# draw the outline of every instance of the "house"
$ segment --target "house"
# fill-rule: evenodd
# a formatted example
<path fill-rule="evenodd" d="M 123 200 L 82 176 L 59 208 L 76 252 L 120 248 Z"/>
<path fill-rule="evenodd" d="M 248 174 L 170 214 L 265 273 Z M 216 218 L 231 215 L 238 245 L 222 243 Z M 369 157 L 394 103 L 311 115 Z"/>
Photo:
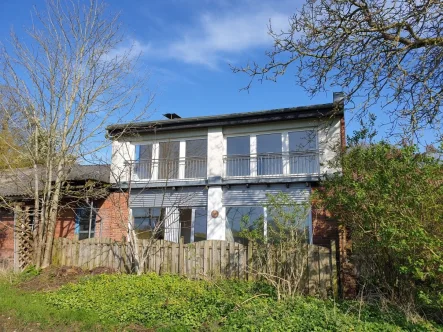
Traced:
<path fill-rule="evenodd" d="M 129 197 L 129 207 L 140 237 L 151 236 L 155 227 L 164 219 L 163 225 L 156 236 L 163 239 L 176 242 L 183 236 L 185 244 L 203 240 L 218 240 L 237 241 L 241 222 L 246 215 L 251 222 L 261 216 L 267 217 L 266 208 L 267 194 L 286 193 L 296 202 L 306 202 L 325 174 L 338 171 L 329 164 L 344 145 L 344 107 L 340 94 L 335 94 L 333 103 L 254 112 L 186 118 L 182 118 L 176 114 L 165 114 L 166 120 L 111 125 L 107 129 L 109 137 L 113 140 L 111 172 L 111 183 L 127 190 Z M 309 241 L 314 244 L 329 246 L 331 239 L 337 239 L 337 228 L 333 221 L 328 219 L 324 212 L 313 207 L 308 214 Z"/>
<path fill-rule="evenodd" d="M 119 240 L 126 236 L 127 210 L 123 209 L 125 215 L 120 218 L 120 212 L 127 204 L 121 201 L 120 194 L 112 190 L 109 185 L 110 169 L 109 165 L 74 165 L 70 170 L 65 181 L 56 227 L 55 238 L 85 239 L 97 237 Z M 34 227 L 34 168 L 24 168 L 0 172 L 0 266 L 21 266 L 21 258 L 18 253 L 21 246 L 28 245 L 32 240 L 32 235 Z M 45 183 L 44 177 L 46 173 L 43 168 L 38 167 L 40 189 Z M 20 222 L 21 217 L 25 222 Z"/>

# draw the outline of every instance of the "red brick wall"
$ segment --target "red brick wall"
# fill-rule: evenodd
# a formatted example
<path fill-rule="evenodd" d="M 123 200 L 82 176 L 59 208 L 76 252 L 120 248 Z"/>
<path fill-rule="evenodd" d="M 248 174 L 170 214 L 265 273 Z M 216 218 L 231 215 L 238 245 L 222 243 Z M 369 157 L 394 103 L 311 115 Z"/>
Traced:
<path fill-rule="evenodd" d="M 98 212 L 95 237 L 108 238 L 119 241 L 126 237 L 127 232 L 128 216 L 129 211 L 127 202 L 128 200 L 128 194 L 117 192 L 116 193 L 112 193 L 104 200 L 98 203 Z"/>
<path fill-rule="evenodd" d="M 314 205 L 312 209 L 313 236 L 313 244 L 329 247 L 332 240 L 336 241 L 337 244 L 339 239 L 338 234 L 337 222 L 332 218 L 328 212 Z"/>
<path fill-rule="evenodd" d="M 74 238 L 75 236 L 75 213 L 72 209 L 68 208 L 66 208 L 59 211 L 59 215 L 56 226 L 55 237 L 58 238 Z"/>
<path fill-rule="evenodd" d="M 3 266 L 3 264 L 8 265 L 10 264 L 12 267 L 14 256 L 14 237 L 13 233 L 14 219 L 13 214 L 10 213 L 4 210 L 0 210 L 0 266 Z"/>

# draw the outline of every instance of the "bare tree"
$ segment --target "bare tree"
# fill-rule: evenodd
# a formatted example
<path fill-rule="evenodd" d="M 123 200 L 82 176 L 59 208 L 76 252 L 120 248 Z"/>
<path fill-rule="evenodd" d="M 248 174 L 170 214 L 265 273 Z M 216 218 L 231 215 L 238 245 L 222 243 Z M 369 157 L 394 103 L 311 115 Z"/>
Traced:
<path fill-rule="evenodd" d="M 103 197 L 110 202 L 106 218 L 110 221 L 109 227 L 119 231 L 124 235 L 127 246 L 126 254 L 129 261 L 130 272 L 140 274 L 145 270 L 148 257 L 156 254 L 160 247 L 155 246 L 158 240 L 177 242 L 184 235 L 180 233 L 185 229 L 191 233 L 191 226 L 183 223 L 180 213 L 183 208 L 193 208 L 192 200 L 195 196 L 195 192 L 185 192 L 178 188 L 173 189 L 169 184 L 179 178 L 179 164 L 186 162 L 178 157 L 178 151 L 174 150 L 175 146 L 171 141 L 160 142 L 159 154 L 162 158 L 154 159 L 151 154 L 141 151 L 138 161 L 127 159 L 132 155 L 134 146 L 127 141 L 133 139 L 140 139 L 137 134 L 130 134 L 131 124 L 127 124 L 127 137 L 123 138 L 119 134 L 115 139 L 121 138 L 123 140 L 114 145 L 112 159 L 117 162 L 113 163 L 110 176 L 115 184 L 111 189 L 111 194 L 105 193 Z M 147 191 L 156 196 L 154 208 L 152 205 L 131 207 L 131 202 L 142 198 Z M 186 169 L 190 169 L 190 173 L 195 174 L 195 166 L 191 157 L 187 162 L 191 162 Z M 199 142 L 197 150 L 206 149 L 206 145 Z M 201 166 L 206 174 L 206 163 L 196 165 Z M 157 173 L 158 180 L 152 181 L 153 173 Z M 158 141 L 155 139 L 150 141 L 149 145 L 152 150 L 152 144 Z M 152 186 L 157 181 L 156 186 Z"/>
<path fill-rule="evenodd" d="M 269 35 L 273 38 L 274 47 L 266 53 L 269 59 L 266 64 L 251 63 L 244 67 L 237 68 L 233 67 L 233 72 L 244 72 L 251 77 L 247 90 L 254 79 L 275 81 L 293 67 L 296 73 L 296 82 L 307 90 L 311 96 L 328 89 L 328 86 L 339 87 L 344 91 L 347 99 L 357 102 L 354 108 L 358 117 L 365 116 L 372 106 L 379 113 L 382 109 L 388 114 L 393 130 L 400 125 L 409 138 L 426 128 L 437 129 L 438 136 L 442 118 L 443 77 L 443 2 L 439 0 L 414 1 L 410 0 L 321 0 L 306 2 L 289 20 L 289 26 L 286 30 L 276 31 L 269 24 Z"/>
<path fill-rule="evenodd" d="M 110 122 L 118 122 L 129 114 L 134 118 L 142 117 L 150 102 L 145 89 L 146 78 L 135 71 L 136 60 L 131 51 L 117 52 L 124 38 L 118 20 L 118 15 L 110 15 L 101 1 L 91 0 L 84 5 L 76 1 L 48 0 L 46 11 L 34 11 L 33 17 L 34 25 L 27 31 L 28 37 L 22 40 L 12 31 L 10 44 L 2 48 L 0 58 L 3 71 L 0 84 L 6 86 L 7 99 L 12 108 L 3 108 L 19 114 L 24 124 L 22 128 L 27 134 L 26 152 L 34 168 L 34 183 L 28 188 L 34 201 L 34 237 L 35 265 L 43 267 L 50 265 L 57 216 L 64 193 L 67 176 L 74 165 L 109 144 L 105 139 L 105 126 Z"/>

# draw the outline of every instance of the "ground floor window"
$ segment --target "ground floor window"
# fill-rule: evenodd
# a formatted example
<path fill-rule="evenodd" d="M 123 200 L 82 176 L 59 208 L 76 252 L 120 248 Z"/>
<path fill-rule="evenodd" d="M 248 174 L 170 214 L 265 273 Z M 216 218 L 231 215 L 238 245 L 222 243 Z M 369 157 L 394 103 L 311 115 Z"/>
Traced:
<path fill-rule="evenodd" d="M 97 214 L 93 206 L 83 206 L 85 207 L 80 207 L 76 209 L 76 224 L 78 239 L 81 240 L 90 238 L 94 238 L 95 234 L 96 222 L 96 218 Z"/>
<path fill-rule="evenodd" d="M 249 206 L 228 206 L 226 209 L 226 240 L 230 242 L 235 242 L 247 244 L 247 239 L 241 233 L 245 231 L 250 231 L 258 227 L 262 228 L 264 238 L 274 236 L 283 230 L 292 228 L 307 237 L 307 242 L 312 243 L 312 223 L 311 212 L 309 208 L 299 206 L 291 207 L 282 207 L 277 210 L 270 209 L 265 207 Z M 283 220 L 288 220 L 288 225 L 284 224 Z"/>
<path fill-rule="evenodd" d="M 207 239 L 207 209 L 203 207 L 199 207 L 195 208 L 184 208 L 180 209 L 180 236 L 184 238 L 184 243 L 190 243 L 194 242 L 203 241 Z"/>
<path fill-rule="evenodd" d="M 264 208 L 262 207 L 230 206 L 232 207 L 226 207 L 226 240 L 230 242 L 236 242 L 246 244 L 247 242 L 245 238 L 240 235 L 242 229 L 247 229 L 251 230 L 255 227 L 260 218 L 263 218 L 264 214 Z"/>
<path fill-rule="evenodd" d="M 149 239 L 153 238 L 160 239 L 164 239 L 164 230 L 165 208 L 155 207 L 149 208 L 132 208 L 132 213 L 134 220 L 134 228 L 138 238 L 141 239 Z"/>

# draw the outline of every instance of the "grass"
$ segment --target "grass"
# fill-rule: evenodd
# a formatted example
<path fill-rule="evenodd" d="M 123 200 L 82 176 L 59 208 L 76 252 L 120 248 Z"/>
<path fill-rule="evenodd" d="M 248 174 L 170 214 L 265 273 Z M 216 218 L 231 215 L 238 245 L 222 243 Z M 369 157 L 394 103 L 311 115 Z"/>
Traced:
<path fill-rule="evenodd" d="M 73 310 L 55 307 L 47 304 L 45 294 L 41 293 L 30 293 L 22 291 L 10 284 L 0 282 L 0 313 L 3 317 L 0 320 L 0 326 L 5 325 L 12 327 L 21 329 L 32 328 L 34 329 L 39 327 L 45 330 L 64 330 L 66 326 L 70 326 L 70 330 L 87 331 L 104 331 L 116 325 L 100 318 L 93 311 L 77 310 Z"/>
<path fill-rule="evenodd" d="M 75 284 L 67 284 L 58 290 L 46 292 L 26 292 L 18 288 L 22 280 L 14 280 L 0 277 L 0 331 L 4 321 L 10 327 L 27 329 L 86 331 L 131 330 L 142 330 L 142 326 L 152 331 L 403 331 L 443 331 L 442 327 L 424 320 L 417 323 L 408 322 L 404 316 L 393 308 L 382 310 L 375 306 L 348 301 L 337 303 L 332 300 L 324 300 L 302 297 L 278 302 L 272 289 L 266 284 L 242 282 L 226 280 L 217 282 L 195 281 L 175 276 L 158 276 L 153 273 L 141 276 L 127 275 L 110 275 L 88 276 Z M 32 273 L 24 278 L 33 279 Z M 6 321 L 8 317 L 12 317 L 12 323 Z"/>

